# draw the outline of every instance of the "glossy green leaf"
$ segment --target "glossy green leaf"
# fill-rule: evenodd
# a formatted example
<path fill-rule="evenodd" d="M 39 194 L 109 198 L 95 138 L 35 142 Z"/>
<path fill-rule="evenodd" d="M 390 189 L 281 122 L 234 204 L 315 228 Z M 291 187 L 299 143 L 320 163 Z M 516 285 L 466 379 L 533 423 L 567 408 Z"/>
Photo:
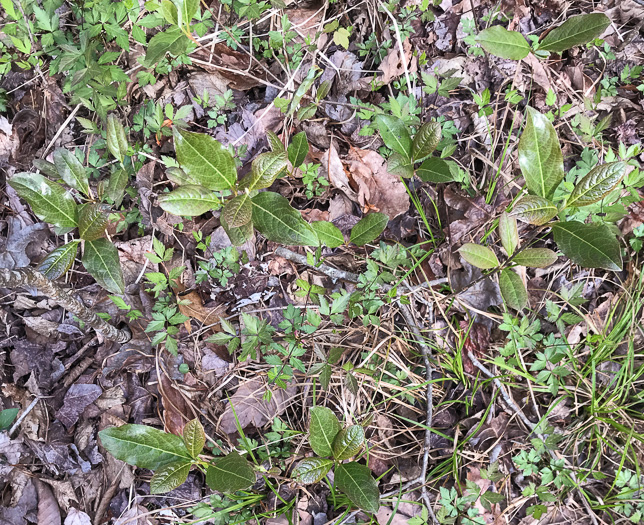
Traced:
<path fill-rule="evenodd" d="M 476 39 L 479 44 L 489 53 L 505 59 L 516 60 L 520 60 L 526 57 L 530 51 L 530 46 L 524 37 L 518 31 L 510 31 L 499 25 L 485 29 L 479 33 Z"/>
<path fill-rule="evenodd" d="M 267 152 L 256 157 L 252 164 L 251 173 L 241 180 L 239 186 L 239 191 L 249 190 L 249 191 L 262 189 L 270 187 L 276 179 L 287 167 L 287 157 L 286 153 Z"/>
<path fill-rule="evenodd" d="M 326 221 L 315 221 L 310 224 L 317 236 L 321 244 L 330 248 L 336 248 L 344 244 L 344 238 L 342 232 L 334 225 L 330 222 Z"/>
<path fill-rule="evenodd" d="M 309 431 L 310 433 L 309 440 L 312 450 L 319 456 L 331 456 L 333 452 L 332 444 L 336 436 L 341 431 L 341 426 L 336 415 L 328 408 L 319 406 L 315 406 L 310 409 L 310 422 Z"/>
<path fill-rule="evenodd" d="M 272 151 L 278 153 L 282 153 L 286 151 L 284 145 L 276 134 L 272 130 L 267 130 L 267 138 Z"/>
<path fill-rule="evenodd" d="M 619 241 L 608 225 L 601 223 L 586 224 L 576 221 L 558 222 L 553 225 L 553 232 L 555 241 L 564 254 L 577 264 L 586 268 L 602 268 L 608 270 L 619 271 L 622 267 L 622 261 Z"/>
<path fill-rule="evenodd" d="M 548 199 L 552 197 L 556 188 L 562 180 L 564 175 L 563 168 L 563 158 L 557 134 L 554 127 L 548 118 L 529 106 L 527 112 L 527 122 L 519 141 L 518 150 L 519 165 L 528 188 L 531 193 Z"/>
<path fill-rule="evenodd" d="M 545 51 L 560 53 L 575 46 L 585 44 L 600 36 L 610 24 L 610 20 L 604 13 L 593 13 L 574 16 L 565 21 L 562 25 L 549 32 L 540 44 L 539 49 Z"/>
<path fill-rule="evenodd" d="M 300 461 L 293 471 L 293 475 L 298 482 L 304 484 L 311 484 L 320 481 L 330 470 L 334 466 L 334 461 L 330 459 L 312 457 Z"/>
<path fill-rule="evenodd" d="M 189 24 L 192 20 L 198 11 L 200 0 L 181 0 L 181 7 L 182 23 L 184 26 Z"/>
<path fill-rule="evenodd" d="M 254 233 L 254 230 L 252 221 L 238 227 L 232 227 L 227 224 L 224 217 L 220 216 L 221 224 L 228 236 L 232 244 L 239 247 L 252 238 Z"/>
<path fill-rule="evenodd" d="M 513 262 L 519 265 L 535 268 L 545 268 L 555 263 L 558 257 L 554 251 L 546 248 L 528 248 L 520 252 L 513 258 Z"/>
<path fill-rule="evenodd" d="M 458 250 L 461 256 L 469 263 L 477 268 L 486 269 L 490 269 L 498 267 L 499 263 L 498 259 L 494 253 L 490 248 L 476 244 L 470 243 L 466 243 Z"/>
<path fill-rule="evenodd" d="M 206 484 L 213 490 L 226 493 L 232 493 L 249 488 L 255 483 L 256 479 L 255 473 L 251 464 L 234 451 L 209 466 L 206 473 Z"/>
<path fill-rule="evenodd" d="M 37 270 L 51 280 L 55 280 L 65 274 L 71 267 L 75 259 L 80 241 L 76 240 L 68 243 L 55 249 L 46 256 L 37 266 Z"/>
<path fill-rule="evenodd" d="M 414 160 L 420 160 L 432 154 L 441 140 L 442 134 L 441 123 L 433 121 L 422 125 L 414 137 L 412 145 L 411 155 Z"/>
<path fill-rule="evenodd" d="M 147 48 L 144 63 L 144 67 L 153 67 L 169 52 L 175 55 L 181 54 L 187 47 L 189 40 L 187 36 L 177 27 L 173 27 L 165 31 L 161 31 L 151 38 Z"/>
<path fill-rule="evenodd" d="M 392 150 L 402 155 L 407 159 L 410 159 L 412 145 L 412 141 L 406 124 L 400 119 L 396 117 L 388 115 L 378 115 L 375 119 L 375 123 L 386 146 Z"/>
<path fill-rule="evenodd" d="M 183 431 L 183 440 L 187 450 L 193 458 L 197 458 L 202 451 L 205 445 L 206 439 L 204 428 L 198 419 L 194 419 L 185 424 Z"/>
<path fill-rule="evenodd" d="M 123 126 L 116 118 L 113 114 L 109 114 L 107 122 L 107 127 L 106 140 L 108 149 L 115 158 L 121 162 L 123 162 L 125 156 L 128 150 L 128 143 L 126 134 Z"/>
<path fill-rule="evenodd" d="M 387 171 L 389 173 L 407 178 L 413 177 L 414 173 L 414 167 L 413 163 L 397 152 L 393 152 L 387 160 Z"/>
<path fill-rule="evenodd" d="M 89 183 L 85 168 L 72 152 L 63 148 L 59 148 L 54 151 L 54 162 L 56 170 L 62 179 L 71 187 L 81 192 L 87 197 L 89 194 Z"/>
<path fill-rule="evenodd" d="M 252 221 L 256 229 L 264 235 L 268 240 L 287 245 L 314 246 L 319 245 L 319 240 L 313 228 L 302 218 L 300 213 L 291 206 L 287 199 L 274 192 L 262 192 L 251 199 L 253 207 Z"/>
<path fill-rule="evenodd" d="M 609 194 L 621 181 L 625 173 L 626 164 L 620 161 L 603 164 L 595 167 L 578 182 L 568 200 L 566 207 L 574 206 L 580 207 L 592 204 L 599 201 Z"/>
<path fill-rule="evenodd" d="M 380 497 L 378 487 L 376 482 L 371 475 L 371 471 L 367 466 L 353 462 L 340 465 L 335 469 L 335 486 L 346 495 L 358 507 L 368 512 L 374 513 L 377 512 L 380 506 Z"/>
<path fill-rule="evenodd" d="M 129 181 L 129 173 L 124 169 L 118 169 L 110 175 L 108 184 L 104 195 L 115 203 L 113 204 L 118 207 L 121 203 Z"/>
<path fill-rule="evenodd" d="M 511 216 L 506 212 L 503 212 L 499 219 L 499 235 L 502 244 L 508 256 L 512 255 L 516 249 L 519 243 L 519 238 L 517 222 L 515 217 Z"/>
<path fill-rule="evenodd" d="M 79 206 L 79 217 L 78 221 L 79 235 L 84 241 L 92 241 L 100 238 L 104 236 L 104 232 L 108 221 L 108 214 L 109 206 L 103 204 L 93 203 L 88 203 L 83 205 Z"/>
<path fill-rule="evenodd" d="M 229 151 L 213 138 L 205 134 L 182 131 L 175 127 L 173 134 L 177 159 L 181 167 L 189 177 L 208 189 L 213 190 L 222 190 L 231 189 L 237 181 L 237 175 L 234 160 Z"/>
<path fill-rule="evenodd" d="M 444 183 L 449 182 L 454 180 L 454 177 L 447 162 L 442 159 L 434 157 L 427 158 L 416 171 L 416 174 L 423 182 Z"/>
<path fill-rule="evenodd" d="M 124 290 L 124 281 L 117 248 L 111 242 L 104 238 L 85 242 L 82 262 L 86 269 L 94 278 L 98 284 L 110 292 L 116 294 L 122 294 Z"/>
<path fill-rule="evenodd" d="M 198 182 L 194 180 L 185 173 L 181 168 L 172 166 L 174 167 L 168 167 L 165 172 L 168 179 L 172 182 L 177 185 L 198 185 Z"/>
<path fill-rule="evenodd" d="M 557 207 L 548 200 L 538 196 L 532 195 L 526 195 L 519 200 L 515 205 L 512 211 L 511 215 L 526 223 L 536 225 L 543 225 L 550 221 L 558 212 Z"/>
<path fill-rule="evenodd" d="M 170 192 L 159 195 L 158 199 L 160 207 L 164 210 L 175 215 L 184 216 L 197 216 L 211 210 L 215 210 L 221 207 L 221 201 L 218 195 L 201 186 L 191 185 L 180 186 Z"/>
<path fill-rule="evenodd" d="M 77 206 L 72 196 L 62 185 L 53 182 L 41 175 L 30 173 L 20 173 L 13 176 L 8 183 L 16 192 L 19 196 L 29 203 L 34 213 L 39 219 L 63 228 L 77 226 Z"/>
<path fill-rule="evenodd" d="M 288 159 L 294 167 L 299 167 L 304 161 L 309 150 L 308 140 L 305 132 L 303 131 L 294 136 L 291 141 L 291 143 L 288 148 Z"/>
<path fill-rule="evenodd" d="M 154 428 L 143 425 L 128 424 L 118 427 L 111 427 L 98 432 L 103 447 L 116 458 L 129 464 L 148 469 L 155 470 L 177 461 L 191 461 L 190 457 L 181 438 L 175 435 L 166 433 Z"/>
<path fill-rule="evenodd" d="M 31 162 L 35 168 L 39 170 L 45 175 L 57 179 L 61 177 L 57 170 L 55 164 L 46 160 L 42 159 L 35 159 Z"/>
<path fill-rule="evenodd" d="M 252 206 L 249 194 L 243 193 L 227 202 L 221 213 L 225 221 L 229 227 L 239 227 L 249 223 L 252 219 Z"/>
<path fill-rule="evenodd" d="M 365 435 L 363 427 L 359 425 L 352 425 L 341 430 L 336 436 L 333 442 L 332 447 L 333 455 L 336 460 L 343 460 L 348 459 L 356 455 L 361 449 L 365 440 Z"/>
<path fill-rule="evenodd" d="M 19 409 L 17 408 L 11 408 L 9 409 L 5 409 L 0 412 L 0 432 L 10 428 L 17 416 Z"/>
<path fill-rule="evenodd" d="M 179 460 L 162 467 L 156 471 L 150 481 L 150 494 L 159 494 L 168 492 L 182 485 L 186 480 L 191 467 L 191 461 Z"/>
<path fill-rule="evenodd" d="M 508 307 L 517 310 L 521 310 L 528 304 L 528 296 L 527 291 L 523 283 L 521 278 L 517 273 L 510 269 L 505 269 L 500 272 L 499 279 L 499 287 L 504 301 Z"/>
<path fill-rule="evenodd" d="M 352 229 L 350 235 L 350 241 L 358 246 L 362 246 L 378 238 L 387 226 L 389 218 L 385 213 L 370 213 L 362 218 Z"/>

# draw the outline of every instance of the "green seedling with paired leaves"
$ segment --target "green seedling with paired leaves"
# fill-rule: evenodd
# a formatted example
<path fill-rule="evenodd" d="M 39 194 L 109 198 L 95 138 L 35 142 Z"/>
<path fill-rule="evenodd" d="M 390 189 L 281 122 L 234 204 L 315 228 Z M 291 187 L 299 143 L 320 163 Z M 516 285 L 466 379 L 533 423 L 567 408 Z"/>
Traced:
<path fill-rule="evenodd" d="M 594 204 L 617 192 L 626 172 L 626 162 L 620 161 L 606 163 L 595 167 L 578 181 L 570 193 L 564 194 L 563 201 L 559 206 L 553 200 L 554 194 L 564 179 L 563 155 L 555 129 L 547 117 L 528 106 L 527 122 L 518 146 L 519 164 L 528 192 L 515 203 L 511 212 L 502 214 L 499 220 L 499 237 L 512 265 L 542 268 L 556 262 L 557 256 L 552 250 L 541 248 L 528 248 L 516 251 L 520 243 L 516 220 L 544 229 L 551 226 L 557 247 L 571 260 L 582 267 L 620 271 L 622 267 L 621 248 L 613 226 L 602 221 L 602 216 L 597 216 L 598 222 L 586 223 L 573 220 L 552 220 L 557 216 L 564 217 L 566 212 Z M 527 303 L 527 293 L 519 276 L 506 266 L 500 273 L 499 282 L 502 294 L 509 307 L 522 309 Z M 471 264 L 482 269 L 494 269 L 501 266 L 495 253 L 488 247 L 466 242 L 459 250 L 462 257 Z"/>
<path fill-rule="evenodd" d="M 123 294 L 124 282 L 117 249 L 104 235 L 109 216 L 110 206 L 101 201 L 106 197 L 115 202 L 120 202 L 127 183 L 128 174 L 122 165 L 128 150 L 127 138 L 123 126 L 111 115 L 107 122 L 107 148 L 121 164 L 121 168 L 113 172 L 106 187 L 100 185 L 98 198 L 92 194 L 87 170 L 71 151 L 61 148 L 54 150 L 54 163 L 39 159 L 33 163 L 43 174 L 17 173 L 7 183 L 28 203 L 38 218 L 55 226 L 57 234 L 67 234 L 77 228 L 79 239 L 68 242 L 48 254 L 36 268 L 52 281 L 59 278 L 70 269 L 75 259 L 79 245 L 83 245 L 82 261 L 86 269 L 102 287 L 114 294 Z"/>
<path fill-rule="evenodd" d="M 298 167 L 303 163 L 309 148 L 306 134 L 302 132 L 295 135 L 287 150 L 274 133 L 268 132 L 268 138 L 272 151 L 261 154 L 254 159 L 250 173 L 238 181 L 234 158 L 231 153 L 213 138 L 205 134 L 190 132 L 175 128 L 173 133 L 177 160 L 180 167 L 170 167 L 165 171 L 168 177 L 177 187 L 172 191 L 159 196 L 160 206 L 170 213 L 181 216 L 194 216 L 221 208 L 220 222 L 234 245 L 242 245 L 251 238 L 255 229 L 273 242 L 288 245 L 339 247 L 345 243 L 343 235 L 337 227 L 328 221 L 305 222 L 298 210 L 294 209 L 286 198 L 275 192 L 259 191 L 270 187 L 277 178 L 287 173 L 289 166 Z M 350 241 L 361 246 L 377 238 L 387 226 L 388 217 L 381 213 L 371 213 L 358 222 L 351 231 Z"/>
<path fill-rule="evenodd" d="M 591 13 L 571 17 L 558 27 L 547 33 L 545 37 L 539 42 L 535 40 L 531 46 L 520 32 L 507 30 L 502 26 L 498 25 L 485 29 L 478 34 L 476 41 L 489 53 L 502 58 L 513 60 L 520 60 L 524 58 L 532 51 L 538 58 L 547 58 L 550 53 L 561 53 L 575 46 L 588 44 L 598 38 L 610 24 L 610 20 L 604 13 Z"/>
<path fill-rule="evenodd" d="M 216 459 L 201 456 L 207 439 L 200 421 L 196 419 L 185 424 L 182 437 L 144 425 L 128 424 L 118 427 L 110 427 L 99 432 L 101 442 L 105 449 L 116 458 L 134 466 L 155 471 L 150 483 L 151 494 L 167 493 L 183 484 L 193 466 L 206 474 L 206 482 L 211 489 L 225 493 L 232 493 L 250 488 L 256 481 L 255 470 L 251 463 L 236 452 L 232 452 L 223 457 Z"/>
<path fill-rule="evenodd" d="M 326 407 L 317 406 L 310 409 L 309 443 L 317 456 L 304 459 L 298 463 L 293 472 L 297 481 L 304 484 L 312 484 L 320 481 L 334 468 L 334 482 L 337 489 L 348 497 L 350 501 L 363 510 L 373 513 L 377 512 L 380 506 L 378 485 L 371 475 L 370 468 L 355 461 L 342 462 L 356 456 L 363 448 L 365 440 L 364 428 L 359 425 L 353 425 L 343 428 L 335 414 Z"/>
<path fill-rule="evenodd" d="M 435 121 L 427 122 L 420 127 L 412 139 L 409 127 L 402 119 L 389 115 L 379 115 L 375 117 L 376 125 L 385 144 L 392 152 L 387 161 L 387 170 L 391 173 L 406 178 L 410 178 L 416 175 L 424 182 L 442 183 L 454 181 L 455 177 L 448 162 L 440 158 L 431 156 L 440 142 L 442 135 L 441 123 Z M 421 163 L 419 167 L 415 167 L 416 163 Z"/>

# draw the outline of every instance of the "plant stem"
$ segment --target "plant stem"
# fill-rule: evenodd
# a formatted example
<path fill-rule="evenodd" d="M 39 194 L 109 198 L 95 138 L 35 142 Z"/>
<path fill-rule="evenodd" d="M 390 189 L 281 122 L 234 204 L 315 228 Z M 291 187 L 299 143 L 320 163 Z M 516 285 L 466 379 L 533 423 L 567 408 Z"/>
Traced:
<path fill-rule="evenodd" d="M 82 304 L 67 291 L 58 284 L 50 280 L 41 273 L 29 267 L 10 270 L 0 268 L 0 288 L 17 288 L 25 286 L 33 286 L 53 301 L 67 310 L 107 339 L 122 343 L 129 341 L 132 336 L 129 329 L 118 329 L 102 319 L 94 312 Z"/>

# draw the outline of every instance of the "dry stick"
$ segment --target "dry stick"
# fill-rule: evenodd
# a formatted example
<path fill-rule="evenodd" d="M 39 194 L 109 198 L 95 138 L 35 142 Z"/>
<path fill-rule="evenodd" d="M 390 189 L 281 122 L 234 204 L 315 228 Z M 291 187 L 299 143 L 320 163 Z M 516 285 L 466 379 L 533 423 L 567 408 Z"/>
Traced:
<path fill-rule="evenodd" d="M 516 403 L 509 397 L 499 379 L 476 358 L 471 351 L 468 351 L 468 355 L 473 365 L 477 367 L 482 373 L 491 379 L 501 394 L 505 401 L 519 417 L 530 430 L 534 432 L 539 438 L 545 442 L 546 436 L 536 431 L 537 425 L 531 422 Z M 597 519 L 585 496 L 582 492 L 579 486 L 574 472 L 570 471 L 571 480 L 576 484 L 576 489 L 579 494 L 582 503 L 586 509 L 593 524 L 598 525 Z M 548 451 L 552 459 L 559 459 L 553 450 Z M 571 463 L 564 459 L 568 467 Z"/>
<path fill-rule="evenodd" d="M 107 339 L 122 343 L 129 341 L 132 336 L 129 329 L 118 329 L 102 319 L 95 313 L 83 305 L 66 290 L 56 283 L 51 281 L 41 273 L 31 268 L 20 268 L 12 270 L 0 268 L 0 288 L 17 288 L 25 286 L 33 286 L 59 305 L 70 312 Z"/>
<path fill-rule="evenodd" d="M 421 474 L 418 478 L 407 484 L 406 488 L 415 484 L 421 484 L 421 494 L 433 523 L 438 523 L 431 506 L 431 502 L 425 485 L 428 465 L 431 436 L 431 428 L 433 416 L 433 389 L 432 376 L 433 368 L 431 364 L 431 349 L 426 345 L 409 307 L 399 302 L 399 307 L 405 321 L 412 332 L 421 350 L 426 369 L 427 391 L 426 428 L 424 444 L 424 453 Z M 275 252 L 279 256 L 310 267 L 321 272 L 334 279 L 340 279 L 356 283 L 359 282 L 359 275 L 336 269 L 323 264 L 317 267 L 310 265 L 305 257 L 280 246 Z M 427 287 L 446 282 L 446 278 L 424 283 Z M 393 289 L 393 286 L 382 285 L 383 288 Z"/>

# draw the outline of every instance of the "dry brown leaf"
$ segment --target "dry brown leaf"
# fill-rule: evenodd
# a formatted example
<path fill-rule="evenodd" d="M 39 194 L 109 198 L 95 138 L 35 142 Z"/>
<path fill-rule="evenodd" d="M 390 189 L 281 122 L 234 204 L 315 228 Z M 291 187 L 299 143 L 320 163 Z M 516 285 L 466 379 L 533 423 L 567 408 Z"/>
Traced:
<path fill-rule="evenodd" d="M 251 60 L 249 54 L 233 50 L 225 44 L 221 42 L 212 47 L 210 46 L 204 46 L 196 50 L 192 55 L 196 63 L 207 70 L 213 69 L 228 81 L 229 87 L 237 90 L 244 91 L 262 85 L 260 80 L 266 80 L 266 71 L 257 64 L 257 62 Z"/>
<path fill-rule="evenodd" d="M 352 148 L 347 157 L 347 165 L 352 178 L 359 189 L 358 196 L 358 203 L 363 207 L 363 211 L 367 208 L 384 213 L 389 216 L 390 220 L 404 213 L 409 209 L 410 201 L 405 187 L 399 176 L 391 174 L 387 171 L 385 159 L 375 151 Z"/>
<path fill-rule="evenodd" d="M 324 13 L 323 9 L 294 8 L 288 10 L 288 21 L 292 25 L 291 30 L 295 31 L 299 34 L 293 41 L 300 43 L 304 43 L 306 37 L 314 38 L 319 28 L 320 22 Z M 326 41 L 329 37 L 323 32 L 318 42 L 323 44 L 322 40 Z M 278 17 L 278 24 L 281 30 L 281 20 Z"/>
<path fill-rule="evenodd" d="M 320 161 L 326 173 L 328 179 L 334 187 L 344 192 L 349 198 L 355 202 L 358 202 L 358 196 L 350 186 L 348 177 L 338 153 L 332 143 L 330 148 L 322 154 Z"/>
<path fill-rule="evenodd" d="M 136 505 L 127 511 L 115 521 L 114 525 L 156 525 L 157 521 L 150 514 L 147 508 L 146 508 L 141 505 Z"/>
<path fill-rule="evenodd" d="M 495 524 L 500 515 L 500 510 L 499 505 L 495 504 L 491 506 L 492 512 L 489 511 L 484 508 L 481 502 L 481 498 L 478 498 L 474 504 L 474 507 L 478 509 L 480 517 L 484 519 L 486 524 Z M 491 480 L 482 478 L 480 474 L 480 469 L 476 467 L 470 467 L 467 474 L 467 479 L 477 485 L 480 490 L 480 494 L 482 494 L 489 490 L 492 485 Z M 465 490 L 463 494 L 468 494 L 469 490 Z"/>
<path fill-rule="evenodd" d="M 51 488 L 43 482 L 37 481 L 36 486 L 38 497 L 38 525 L 61 525 L 62 521 L 60 510 L 57 503 Z"/>
<path fill-rule="evenodd" d="M 200 296 L 197 291 L 194 290 L 187 293 L 178 295 L 177 298 L 179 305 L 179 309 L 182 314 L 186 316 L 197 320 L 206 325 L 210 325 L 219 321 L 225 315 L 226 305 L 218 305 L 211 307 L 204 306 Z M 188 332 L 191 332 L 190 322 L 186 321 L 185 325 Z"/>
<path fill-rule="evenodd" d="M 267 402 L 263 398 L 267 386 L 259 379 L 253 379 L 241 385 L 234 394 L 219 421 L 220 430 L 229 435 L 237 432 L 235 413 L 242 429 L 251 425 L 259 429 L 280 414 L 294 401 L 298 386 L 291 385 L 285 390 L 276 387 L 272 392 L 271 400 Z M 234 414 L 232 408 L 234 406 Z"/>
<path fill-rule="evenodd" d="M 74 508 L 70 508 L 67 516 L 65 520 L 64 525 L 92 525 L 89 515 L 84 512 L 78 510 Z"/>
<path fill-rule="evenodd" d="M 413 56 L 411 43 L 408 37 L 403 43 L 404 61 L 402 60 L 399 46 L 395 45 L 390 49 L 387 55 L 383 60 L 378 69 L 383 72 L 383 76 L 378 78 L 378 81 L 387 85 L 405 73 L 406 67 L 409 73 L 415 73 L 417 70 L 417 57 Z"/>
<path fill-rule="evenodd" d="M 191 415 L 190 410 L 182 394 L 176 388 L 165 374 L 161 374 L 159 384 L 159 389 L 162 398 L 164 427 L 167 432 L 177 435 L 182 435 L 183 428 L 188 421 L 193 419 Z"/>

